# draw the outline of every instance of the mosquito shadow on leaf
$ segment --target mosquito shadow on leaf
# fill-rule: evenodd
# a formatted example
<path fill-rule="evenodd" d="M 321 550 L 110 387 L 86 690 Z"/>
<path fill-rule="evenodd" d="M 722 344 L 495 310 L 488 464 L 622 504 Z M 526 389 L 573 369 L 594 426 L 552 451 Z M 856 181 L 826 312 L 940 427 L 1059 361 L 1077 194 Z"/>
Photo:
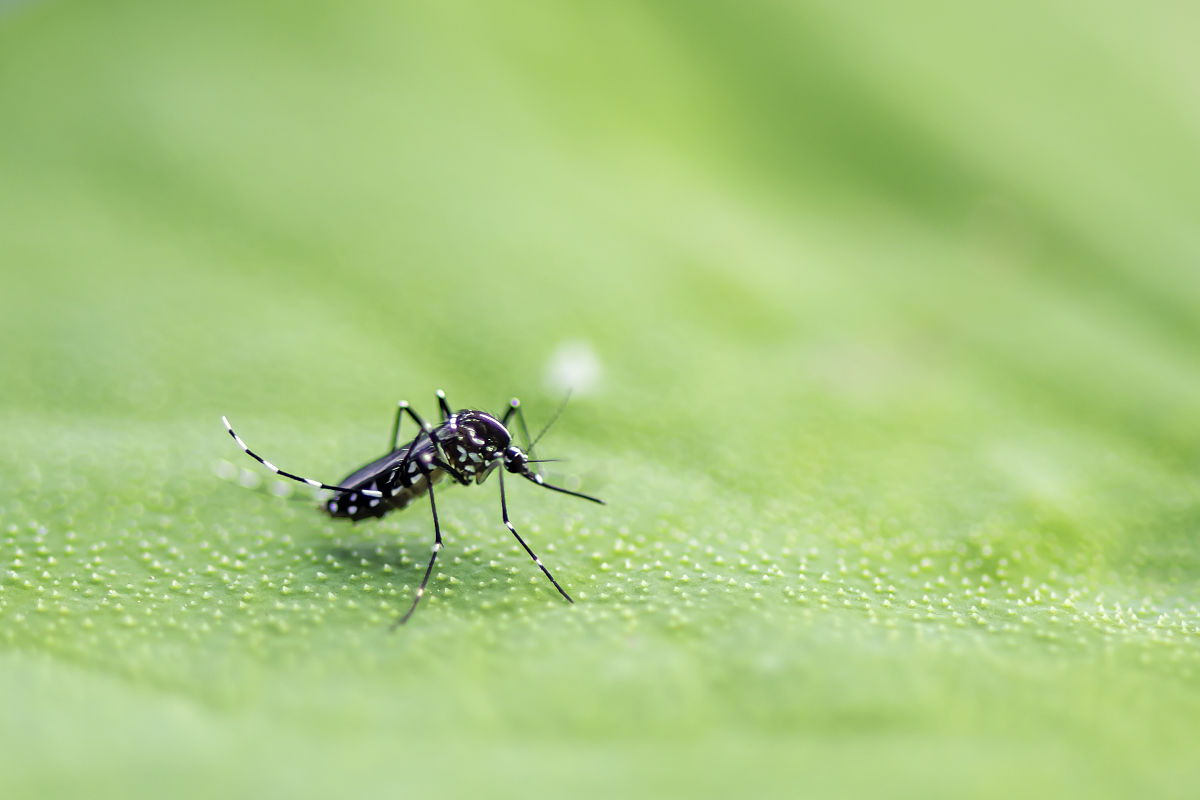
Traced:
<path fill-rule="evenodd" d="M 411 547 L 400 544 L 384 544 L 368 541 L 346 543 L 329 543 L 321 545 L 316 548 L 320 553 L 347 568 L 372 573 L 386 574 L 409 569 L 420 559 L 418 555 L 422 549 L 415 541 Z"/>

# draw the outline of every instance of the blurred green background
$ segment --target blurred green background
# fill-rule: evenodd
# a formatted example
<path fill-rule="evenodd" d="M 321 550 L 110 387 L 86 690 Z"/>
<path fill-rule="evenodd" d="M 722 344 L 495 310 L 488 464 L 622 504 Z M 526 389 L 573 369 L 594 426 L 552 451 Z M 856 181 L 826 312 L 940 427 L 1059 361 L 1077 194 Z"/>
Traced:
<path fill-rule="evenodd" d="M 5 796 L 557 796 L 1193 797 L 1200 793 L 1200 480 L 1200 88 L 1194 3 L 687 3 L 177 3 L 50 1 L 0 7 L 0 773 Z M 251 445 L 283 467 L 332 482 L 382 452 L 399 398 L 434 416 L 436 387 L 456 405 L 498 410 L 515 394 L 540 428 L 591 358 L 596 365 L 540 447 L 557 481 L 607 498 L 602 508 L 522 485 L 511 491 L 514 522 L 579 603 L 565 605 L 500 524 L 496 483 L 439 494 L 447 543 L 426 601 L 404 630 L 386 630 L 419 581 L 433 533 L 424 506 L 356 527 L 323 518 L 304 487 L 283 486 L 236 450 L 218 421 L 226 413 Z"/>

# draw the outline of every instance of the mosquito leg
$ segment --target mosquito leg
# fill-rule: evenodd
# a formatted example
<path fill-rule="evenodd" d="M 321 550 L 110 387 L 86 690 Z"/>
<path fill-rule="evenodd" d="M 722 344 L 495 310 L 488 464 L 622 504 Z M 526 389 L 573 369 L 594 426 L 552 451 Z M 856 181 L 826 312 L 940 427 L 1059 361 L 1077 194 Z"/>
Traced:
<path fill-rule="evenodd" d="M 503 470 L 499 474 L 503 521 L 506 526 L 525 550 L 562 596 L 569 602 L 574 603 L 573 599 L 568 595 L 555 579 L 539 558 L 530 548 L 516 531 L 510 521 L 507 510 L 504 485 Z"/>
<path fill-rule="evenodd" d="M 228 432 L 240 448 L 248 455 L 261 463 L 275 473 L 298 482 L 304 483 L 315 488 L 330 490 L 340 492 L 355 492 L 370 497 L 383 497 L 382 492 L 371 490 L 337 486 L 324 483 L 310 478 L 306 478 L 283 470 L 249 449 L 242 439 L 234 432 L 227 419 L 223 415 L 222 420 Z"/>
<path fill-rule="evenodd" d="M 430 499 L 431 508 L 435 531 L 435 542 L 432 549 L 432 554 L 426 570 L 409 608 L 389 629 L 393 631 L 401 625 L 406 623 L 415 610 L 424 593 L 438 554 L 443 545 L 434 496 L 433 482 L 426 476 L 429 483 L 428 492 Z"/>
<path fill-rule="evenodd" d="M 397 410 L 390 442 L 391 446 L 388 452 L 392 452 L 400 448 L 399 432 L 401 423 L 401 419 L 405 413 L 420 427 L 422 431 L 428 433 L 431 428 L 411 407 L 407 401 L 400 401 L 397 406 Z"/>
<path fill-rule="evenodd" d="M 434 428 L 427 422 L 405 402 L 400 402 L 397 414 L 397 432 L 399 424 L 399 418 L 402 413 L 407 413 L 419 427 L 420 431 L 411 444 L 408 452 L 400 465 L 400 474 L 407 477 L 407 472 L 413 453 L 417 450 L 423 434 L 434 444 L 434 455 L 438 452 L 436 439 L 432 436 Z M 396 440 L 394 450 L 400 446 Z"/>
<path fill-rule="evenodd" d="M 521 407 L 519 399 L 514 397 L 510 400 L 509 407 L 506 411 L 502 419 L 502 423 L 507 427 L 509 420 L 515 415 L 522 431 L 527 448 L 526 453 L 529 459 L 533 460 L 533 441 L 530 436 L 523 411 Z M 540 481 L 540 475 L 534 467 L 534 473 Z M 535 459 L 532 463 L 537 463 Z"/>
<path fill-rule="evenodd" d="M 443 422 L 447 421 L 453 413 L 447 402 L 445 393 L 439 388 L 436 393 L 440 409 L 442 414 Z"/>
<path fill-rule="evenodd" d="M 405 411 L 408 407 L 408 402 L 403 400 L 398 402 L 393 429 L 389 442 L 389 453 L 394 451 L 399 448 L 400 444 L 399 435 L 402 417 Z"/>
<path fill-rule="evenodd" d="M 431 462 L 432 465 L 443 470 L 449 474 L 454 481 L 462 485 L 469 485 L 469 481 L 462 473 L 445 461 L 439 458 L 434 458 Z"/>
<path fill-rule="evenodd" d="M 532 458 L 533 453 L 532 446 L 532 442 L 523 412 L 518 399 L 514 397 L 509 401 L 509 407 L 506 411 L 502 419 L 502 423 L 507 427 L 510 419 L 515 415 L 522 431 L 527 449 L 527 454 Z"/>

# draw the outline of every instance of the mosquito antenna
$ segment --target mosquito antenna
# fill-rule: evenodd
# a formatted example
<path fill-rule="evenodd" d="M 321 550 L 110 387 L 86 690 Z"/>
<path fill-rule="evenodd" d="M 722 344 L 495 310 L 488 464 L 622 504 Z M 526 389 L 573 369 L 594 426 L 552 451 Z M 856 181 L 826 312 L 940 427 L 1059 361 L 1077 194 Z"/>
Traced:
<path fill-rule="evenodd" d="M 529 449 L 531 455 L 534 447 L 546 433 L 558 418 L 564 410 L 572 394 L 572 390 L 568 389 L 566 395 L 558 408 L 537 436 L 531 443 Z"/>

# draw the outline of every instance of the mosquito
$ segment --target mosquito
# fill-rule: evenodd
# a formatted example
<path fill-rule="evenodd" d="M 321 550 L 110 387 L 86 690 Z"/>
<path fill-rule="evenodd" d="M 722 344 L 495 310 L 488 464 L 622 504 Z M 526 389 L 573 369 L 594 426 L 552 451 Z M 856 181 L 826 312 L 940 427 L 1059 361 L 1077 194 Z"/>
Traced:
<path fill-rule="evenodd" d="M 503 473 L 518 475 L 543 488 L 604 505 L 599 498 L 547 483 L 531 465 L 550 460 L 531 459 L 533 448 L 561 413 L 561 406 L 535 439 L 531 441 L 519 401 L 514 397 L 500 419 L 482 410 L 451 410 L 443 391 L 436 391 L 442 422 L 435 426 L 425 421 L 405 400 L 398 403 L 387 454 L 359 468 L 334 485 L 286 472 L 250 449 L 234 431 L 225 416 L 221 418 L 232 439 L 245 453 L 278 475 L 336 494 L 318 506 L 332 517 L 356 522 L 404 508 L 423 495 L 428 494 L 434 527 L 435 539 L 430 560 L 409 607 L 391 626 L 392 631 L 409 620 L 426 591 L 427 584 L 443 544 L 433 486 L 446 477 L 461 485 L 481 484 L 495 471 L 499 476 L 502 522 L 566 601 L 575 603 L 509 521 Z M 420 428 L 415 438 L 402 445 L 400 437 L 401 421 L 406 414 Z M 527 452 L 514 444 L 507 426 L 515 415 L 529 446 Z"/>

